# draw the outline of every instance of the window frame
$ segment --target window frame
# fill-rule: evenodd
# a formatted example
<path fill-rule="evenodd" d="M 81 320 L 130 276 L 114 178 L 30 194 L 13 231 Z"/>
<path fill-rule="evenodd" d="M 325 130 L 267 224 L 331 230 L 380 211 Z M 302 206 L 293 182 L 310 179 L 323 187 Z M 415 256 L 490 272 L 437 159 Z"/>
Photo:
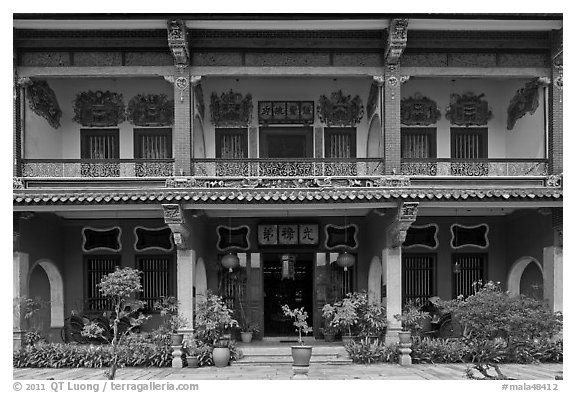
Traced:
<path fill-rule="evenodd" d="M 176 277 L 175 256 L 170 253 L 144 253 L 135 256 L 135 266 L 141 273 L 142 292 L 139 292 L 137 296 L 139 300 L 143 300 L 146 302 L 145 298 L 149 299 L 151 304 L 158 300 L 163 296 L 169 297 L 170 296 L 176 296 Z M 168 268 L 165 270 L 156 270 L 159 271 L 166 271 L 168 275 L 168 281 L 167 279 L 168 288 L 165 294 L 157 297 L 149 297 L 145 296 L 146 285 L 144 281 L 144 273 L 154 271 L 150 269 L 142 269 L 142 260 L 152 258 L 168 258 Z M 145 312 L 150 313 L 154 313 L 158 312 L 146 304 L 144 307 Z"/>
<path fill-rule="evenodd" d="M 402 289 L 401 298 L 402 304 L 406 304 L 408 297 L 404 283 L 406 279 L 406 258 L 415 257 L 428 258 L 432 258 L 432 268 L 425 269 L 431 271 L 430 284 L 431 287 L 429 295 L 422 295 L 428 298 L 433 296 L 437 296 L 438 288 L 438 253 L 408 253 L 402 252 L 401 269 L 401 281 Z M 417 270 L 415 269 L 409 269 L 412 270 Z"/>
<path fill-rule="evenodd" d="M 80 155 L 81 159 L 90 160 L 113 160 L 121 158 L 119 152 L 120 150 L 120 145 L 119 128 L 80 128 Z M 108 136 L 110 135 L 114 137 L 114 157 L 106 158 L 89 158 L 89 152 L 88 141 L 91 136 Z"/>
<path fill-rule="evenodd" d="M 357 158 L 357 127 L 324 127 L 324 158 Z M 351 156 L 349 157 L 328 157 L 327 152 L 331 151 L 330 147 L 330 137 L 334 134 L 348 134 L 351 139 L 351 144 L 350 148 Z"/>
<path fill-rule="evenodd" d="M 400 152 L 402 160 L 420 160 L 433 159 L 437 158 L 437 127 L 401 127 L 400 144 Z M 408 134 L 408 135 L 421 134 L 427 134 L 428 136 L 429 146 L 428 146 L 430 154 L 429 157 L 415 158 L 407 158 L 403 156 L 405 143 L 404 140 L 404 136 Z"/>
<path fill-rule="evenodd" d="M 142 145 L 141 136 L 166 136 L 168 140 L 167 145 L 168 150 L 166 158 L 158 158 L 161 159 L 173 159 L 173 149 L 172 128 L 156 127 L 139 127 L 133 129 L 133 136 L 134 158 L 141 160 L 153 160 L 151 159 L 141 157 L 141 149 Z"/>
<path fill-rule="evenodd" d="M 261 127 L 259 131 L 259 138 L 260 158 L 277 159 L 281 159 L 279 158 L 269 157 L 268 144 L 268 138 L 276 136 L 288 135 L 289 136 L 297 135 L 305 137 L 305 157 L 293 157 L 281 158 L 283 160 L 290 160 L 304 158 L 306 159 L 314 157 L 313 132 L 313 127 Z"/>
<path fill-rule="evenodd" d="M 229 158 L 223 158 L 221 154 L 222 148 L 222 135 L 241 135 L 243 142 L 242 151 L 244 156 L 236 159 L 248 158 L 248 128 L 237 128 L 215 127 L 215 158 L 222 159 L 231 159 Z"/>
<path fill-rule="evenodd" d="M 484 160 L 488 159 L 488 127 L 450 127 L 450 143 L 451 159 L 460 160 Z M 480 157 L 476 158 L 456 158 L 456 140 L 457 136 L 471 133 L 475 133 L 479 135 L 481 139 L 481 147 Z"/>
<path fill-rule="evenodd" d="M 459 257 L 482 257 L 482 264 L 481 268 L 482 270 L 481 279 L 484 284 L 487 280 L 488 274 L 488 261 L 489 255 L 485 252 L 454 252 L 451 256 L 451 268 L 453 269 L 455 265 L 456 259 Z M 464 270 L 475 270 L 468 268 L 464 268 L 460 265 L 460 273 L 456 274 L 452 269 L 452 297 L 453 299 L 460 295 L 457 291 L 456 281 L 459 275 L 461 275 Z M 465 298 L 473 294 L 473 290 L 470 288 L 470 294 L 467 295 L 463 294 Z"/>
<path fill-rule="evenodd" d="M 110 304 L 110 300 L 104 296 L 90 297 L 90 273 L 94 271 L 107 271 L 103 269 L 89 269 L 89 260 L 92 259 L 102 258 L 103 259 L 114 260 L 114 269 L 102 275 L 103 276 L 114 272 L 116 268 L 122 268 L 122 260 L 121 255 L 113 254 L 98 253 L 96 254 L 84 254 L 83 258 L 84 260 L 84 304 L 87 312 L 111 311 L 113 308 L 92 308 L 91 305 L 92 301 L 96 301 L 100 300 L 105 303 Z M 97 286 L 101 281 L 96 282 L 98 283 L 94 283 L 93 293 L 100 293 Z"/>

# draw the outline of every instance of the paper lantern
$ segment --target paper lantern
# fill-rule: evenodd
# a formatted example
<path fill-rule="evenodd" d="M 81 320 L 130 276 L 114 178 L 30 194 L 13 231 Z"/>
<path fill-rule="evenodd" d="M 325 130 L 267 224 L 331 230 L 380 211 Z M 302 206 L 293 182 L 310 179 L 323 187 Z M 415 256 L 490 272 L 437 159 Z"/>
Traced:
<path fill-rule="evenodd" d="M 238 256 L 234 253 L 230 253 L 223 256 L 221 262 L 222 266 L 229 269 L 229 272 L 232 272 L 234 268 L 238 267 L 239 265 L 239 260 Z"/>
<path fill-rule="evenodd" d="M 352 267 L 355 262 L 355 256 L 347 252 L 343 252 L 341 253 L 340 253 L 336 260 L 336 262 L 339 266 L 344 268 L 344 272 L 348 270 L 348 267 Z"/>

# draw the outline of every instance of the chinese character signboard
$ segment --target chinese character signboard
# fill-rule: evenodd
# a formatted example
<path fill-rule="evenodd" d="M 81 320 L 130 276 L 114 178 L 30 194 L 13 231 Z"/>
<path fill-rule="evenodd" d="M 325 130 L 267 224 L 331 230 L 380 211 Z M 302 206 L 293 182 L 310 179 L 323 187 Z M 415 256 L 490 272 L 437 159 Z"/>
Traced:
<path fill-rule="evenodd" d="M 318 224 L 260 224 L 258 227 L 258 244 L 263 246 L 282 245 L 315 245 L 319 244 L 319 231 Z"/>

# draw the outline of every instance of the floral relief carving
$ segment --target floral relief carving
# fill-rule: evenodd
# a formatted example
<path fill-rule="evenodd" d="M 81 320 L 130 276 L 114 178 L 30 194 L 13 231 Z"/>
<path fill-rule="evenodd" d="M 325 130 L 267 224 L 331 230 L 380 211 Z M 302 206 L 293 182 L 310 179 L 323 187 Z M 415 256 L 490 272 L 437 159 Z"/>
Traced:
<path fill-rule="evenodd" d="M 127 119 L 133 124 L 139 126 L 168 126 L 173 124 L 174 120 L 174 104 L 173 100 L 169 100 L 165 94 L 139 94 L 131 99 L 128 105 L 127 112 Z"/>
<path fill-rule="evenodd" d="M 104 92 L 99 90 L 94 92 L 92 91 L 83 92 L 77 95 L 74 104 L 74 115 L 73 120 L 78 123 L 84 126 L 93 126 L 100 127 L 115 126 L 124 121 L 125 115 L 124 113 L 125 109 L 122 94 L 112 92 L 108 91 Z"/>
<path fill-rule="evenodd" d="M 423 97 L 420 93 L 416 93 L 413 97 L 405 98 L 401 100 L 401 123 L 405 125 L 430 125 L 435 123 L 440 119 L 441 115 L 440 111 L 437 107 L 437 103 L 427 97 Z"/>
<path fill-rule="evenodd" d="M 60 120 L 62 113 L 55 94 L 46 81 L 32 81 L 26 88 L 27 90 L 27 96 L 29 103 L 30 109 L 39 116 L 44 117 L 53 128 L 60 128 Z"/>
<path fill-rule="evenodd" d="M 548 85 L 550 81 L 546 78 L 538 78 L 528 83 L 523 87 L 518 90 L 510 102 L 507 111 L 507 129 L 512 130 L 517 120 L 521 118 L 527 113 L 534 114 L 539 105 L 539 87 Z"/>
<path fill-rule="evenodd" d="M 470 91 L 461 95 L 454 93 L 451 95 L 450 104 L 445 117 L 450 120 L 452 125 L 467 126 L 478 125 L 476 126 L 486 125 L 492 117 L 492 113 L 488 106 L 488 102 L 483 99 L 484 94 L 476 95 Z"/>
<path fill-rule="evenodd" d="M 359 123 L 364 114 L 364 108 L 361 98 L 357 95 L 353 98 L 349 95 L 345 96 L 340 89 L 339 91 L 331 93 L 330 98 L 324 95 L 320 96 L 317 106 L 317 111 L 321 122 L 325 124 L 329 127 L 352 127 Z"/>
<path fill-rule="evenodd" d="M 222 93 L 219 97 L 216 93 L 212 93 L 210 106 L 212 123 L 217 127 L 248 127 L 252 118 L 253 107 L 251 94 L 247 94 L 244 98 L 241 93 L 236 93 L 231 90 L 227 93 Z"/>

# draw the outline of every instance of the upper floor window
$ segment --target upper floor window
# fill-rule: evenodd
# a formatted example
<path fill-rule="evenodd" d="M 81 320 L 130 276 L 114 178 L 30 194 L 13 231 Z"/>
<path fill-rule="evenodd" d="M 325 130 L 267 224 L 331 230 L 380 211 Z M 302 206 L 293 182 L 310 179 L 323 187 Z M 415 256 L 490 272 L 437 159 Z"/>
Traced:
<path fill-rule="evenodd" d="M 216 141 L 215 145 L 216 151 L 216 158 L 233 159 L 246 158 L 248 155 L 248 151 L 247 130 L 243 128 L 216 128 L 215 133 Z"/>
<path fill-rule="evenodd" d="M 134 157 L 141 159 L 161 159 L 172 158 L 172 130 L 168 128 L 138 128 L 134 130 Z"/>
<path fill-rule="evenodd" d="M 325 128 L 325 158 L 356 158 L 356 128 L 331 128 Z"/>
<path fill-rule="evenodd" d="M 119 129 L 81 129 L 81 159 L 112 159 L 119 158 Z"/>
<path fill-rule="evenodd" d="M 436 128 L 423 128 L 420 127 L 416 128 L 401 128 L 401 158 L 436 158 Z"/>
<path fill-rule="evenodd" d="M 451 158 L 462 159 L 482 159 L 488 157 L 488 128 L 451 128 Z"/>

